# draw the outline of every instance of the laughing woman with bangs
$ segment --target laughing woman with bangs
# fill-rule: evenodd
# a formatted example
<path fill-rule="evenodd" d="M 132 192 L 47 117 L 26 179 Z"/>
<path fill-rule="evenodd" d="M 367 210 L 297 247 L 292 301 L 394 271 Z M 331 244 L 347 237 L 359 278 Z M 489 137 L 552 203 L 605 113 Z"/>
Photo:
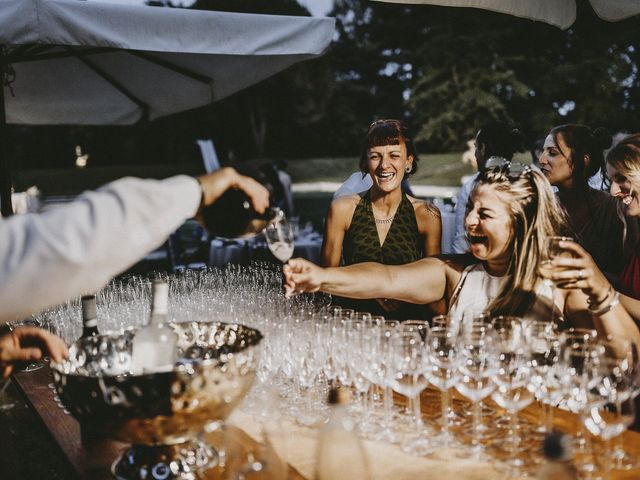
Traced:
<path fill-rule="evenodd" d="M 392 265 L 406 264 L 427 256 L 440 254 L 441 232 L 440 211 L 434 206 L 403 193 L 401 188 L 402 180 L 416 172 L 418 157 L 411 137 L 406 126 L 399 120 L 378 120 L 370 126 L 364 142 L 359 166 L 364 176 L 368 174 L 374 182 L 370 190 L 338 198 L 332 202 L 326 219 L 324 241 L 322 249 L 322 263 L 328 267 L 340 266 L 342 260 L 346 266 L 371 261 Z M 342 305 L 395 319 L 425 318 L 429 315 L 426 307 L 400 303 L 387 299 L 363 302 L 356 302 L 344 299 L 338 302 Z"/>

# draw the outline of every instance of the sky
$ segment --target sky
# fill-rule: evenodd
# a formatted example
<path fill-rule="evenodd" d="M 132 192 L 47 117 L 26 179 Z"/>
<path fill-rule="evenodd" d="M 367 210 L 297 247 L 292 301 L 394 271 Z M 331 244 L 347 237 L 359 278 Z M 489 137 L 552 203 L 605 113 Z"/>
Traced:
<path fill-rule="evenodd" d="M 299 3 L 304 6 L 309 10 L 312 15 L 317 16 L 322 16 L 328 14 L 331 9 L 333 5 L 333 0 L 298 0 L 298 4 Z"/>
<path fill-rule="evenodd" d="M 332 7 L 334 0 L 298 0 L 299 3 L 307 8 L 313 16 L 322 16 L 328 14 Z M 144 4 L 144 0 L 99 0 L 108 3 L 135 4 L 139 5 Z M 176 3 L 182 3 L 185 7 L 191 4 L 196 0 L 172 0 Z"/>

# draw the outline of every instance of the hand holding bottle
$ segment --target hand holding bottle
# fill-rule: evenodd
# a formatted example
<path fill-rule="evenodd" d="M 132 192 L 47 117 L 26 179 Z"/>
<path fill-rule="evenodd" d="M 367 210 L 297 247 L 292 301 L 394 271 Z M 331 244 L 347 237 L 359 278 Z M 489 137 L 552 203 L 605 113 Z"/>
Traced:
<path fill-rule="evenodd" d="M 230 167 L 226 167 L 214 173 L 197 177 L 203 191 L 202 207 L 211 205 L 229 189 L 234 189 L 242 191 L 248 198 L 253 208 L 257 213 L 261 214 L 265 212 L 269 205 L 269 191 L 262 185 L 251 177 L 239 174 L 236 170 Z"/>

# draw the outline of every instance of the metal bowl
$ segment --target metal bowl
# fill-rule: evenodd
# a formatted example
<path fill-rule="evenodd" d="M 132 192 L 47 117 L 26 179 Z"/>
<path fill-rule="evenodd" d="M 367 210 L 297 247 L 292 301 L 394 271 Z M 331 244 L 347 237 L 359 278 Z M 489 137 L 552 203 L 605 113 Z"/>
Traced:
<path fill-rule="evenodd" d="M 253 380 L 259 357 L 259 346 L 262 336 L 258 330 L 241 325 L 221 323 L 189 322 L 170 324 L 178 336 L 179 359 L 172 371 L 149 374 L 134 375 L 130 373 L 133 331 L 117 335 L 100 335 L 78 340 L 71 346 L 69 360 L 51 364 L 57 392 L 62 402 L 72 415 L 95 434 L 134 444 L 159 445 L 173 445 L 194 439 L 207 424 L 225 419 L 245 395 Z"/>

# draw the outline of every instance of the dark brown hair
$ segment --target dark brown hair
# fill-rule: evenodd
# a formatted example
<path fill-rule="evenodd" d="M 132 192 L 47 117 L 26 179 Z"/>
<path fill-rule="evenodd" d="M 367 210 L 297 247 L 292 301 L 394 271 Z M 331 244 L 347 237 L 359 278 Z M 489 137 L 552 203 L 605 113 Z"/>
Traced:
<path fill-rule="evenodd" d="M 412 138 L 405 124 L 401 120 L 388 119 L 383 120 L 377 120 L 370 125 L 366 136 L 363 145 L 360 158 L 359 167 L 364 174 L 367 170 L 368 150 L 373 147 L 392 145 L 406 144 L 407 156 L 412 156 L 413 160 L 410 172 L 406 173 L 407 176 L 417 172 L 418 155 Z"/>
<path fill-rule="evenodd" d="M 604 159 L 604 150 L 611 146 L 612 138 L 605 128 L 597 128 L 593 131 L 588 127 L 584 125 L 572 124 L 565 124 L 553 128 L 550 133 L 562 154 L 571 161 L 573 168 L 573 178 L 579 180 L 586 186 L 588 179 L 595 175 L 602 167 Z M 558 136 L 561 136 L 564 142 L 571 150 L 571 152 L 563 152 L 558 143 Z M 585 163 L 585 156 L 589 156 L 589 163 Z"/>

